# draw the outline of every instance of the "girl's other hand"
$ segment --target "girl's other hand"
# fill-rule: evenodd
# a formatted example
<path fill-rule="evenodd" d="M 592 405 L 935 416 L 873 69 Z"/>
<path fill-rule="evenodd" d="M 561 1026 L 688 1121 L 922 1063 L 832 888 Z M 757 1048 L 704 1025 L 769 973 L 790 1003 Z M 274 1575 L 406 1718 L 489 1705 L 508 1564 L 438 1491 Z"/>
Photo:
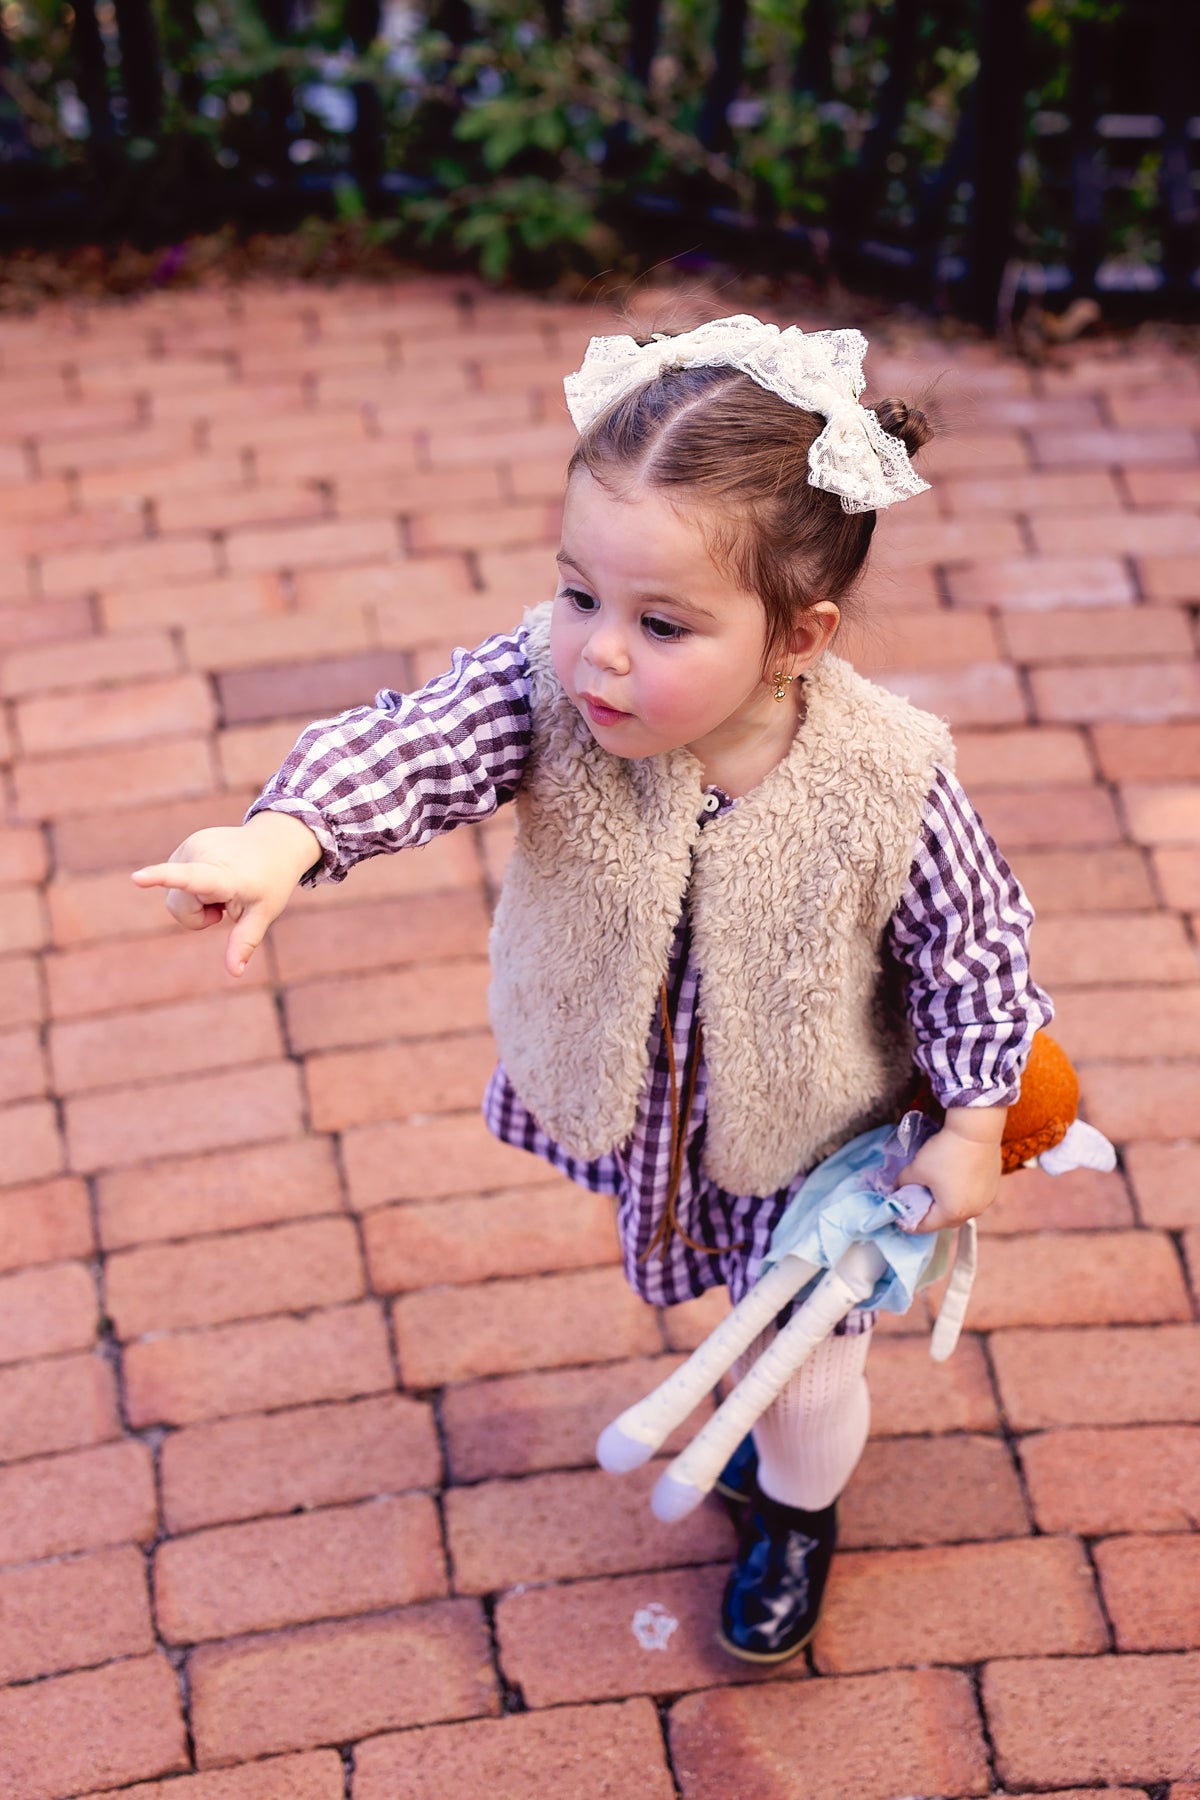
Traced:
<path fill-rule="evenodd" d="M 321 848 L 314 834 L 294 816 L 266 810 L 242 826 L 203 829 L 186 838 L 166 862 L 136 870 L 131 878 L 140 888 L 165 887 L 168 912 L 187 929 L 200 930 L 227 920 L 234 924 L 226 947 L 225 964 L 229 974 L 240 977 L 271 923 L 284 909 L 302 875 L 321 859 Z"/>
<path fill-rule="evenodd" d="M 1001 1140 L 1007 1107 L 948 1108 L 942 1129 L 924 1144 L 902 1174 L 903 1182 L 925 1185 L 933 1195 L 933 1204 L 914 1231 L 920 1234 L 957 1226 L 985 1211 L 996 1200 L 1001 1174 Z"/>

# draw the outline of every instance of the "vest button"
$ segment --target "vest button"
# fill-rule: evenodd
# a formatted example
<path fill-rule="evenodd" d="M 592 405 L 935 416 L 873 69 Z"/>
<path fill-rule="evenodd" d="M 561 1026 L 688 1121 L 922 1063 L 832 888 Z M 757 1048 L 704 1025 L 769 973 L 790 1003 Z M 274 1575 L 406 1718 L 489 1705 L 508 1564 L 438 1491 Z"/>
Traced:
<path fill-rule="evenodd" d="M 710 814 L 718 811 L 721 803 L 719 797 L 715 794 L 709 793 L 704 796 L 703 804 L 704 810 Z"/>

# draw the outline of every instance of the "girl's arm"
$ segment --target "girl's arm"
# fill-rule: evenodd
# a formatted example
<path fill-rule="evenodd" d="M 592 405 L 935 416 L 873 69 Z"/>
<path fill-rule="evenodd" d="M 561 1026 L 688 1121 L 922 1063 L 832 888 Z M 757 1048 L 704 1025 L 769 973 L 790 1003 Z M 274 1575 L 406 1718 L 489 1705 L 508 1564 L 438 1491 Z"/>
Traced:
<path fill-rule="evenodd" d="M 489 639 L 473 653 L 455 652 L 452 669 L 412 695 L 383 690 L 374 704 L 310 726 L 251 809 L 242 827 L 209 829 L 192 834 L 165 863 L 141 869 L 132 877 L 138 885 L 166 887 L 168 908 L 180 923 L 197 930 L 227 919 L 234 923 L 225 955 L 228 972 L 238 976 L 299 883 L 324 876 L 340 881 L 354 864 L 374 854 L 422 844 L 463 822 L 486 817 L 515 792 L 531 745 L 529 681 L 523 634 Z"/>
<path fill-rule="evenodd" d="M 1052 1018 L 1052 1005 L 1029 974 L 1028 935 L 1033 913 L 1019 884 L 954 777 L 939 768 L 932 786 L 908 884 L 889 926 L 888 950 L 904 971 L 916 1062 L 925 1072 L 946 1114 L 943 1130 L 914 1159 L 909 1178 L 930 1187 L 936 1201 L 922 1228 L 931 1230 L 975 1216 L 994 1200 L 1000 1177 L 1000 1139 L 1008 1106 L 1015 1100 L 1034 1034 Z"/>

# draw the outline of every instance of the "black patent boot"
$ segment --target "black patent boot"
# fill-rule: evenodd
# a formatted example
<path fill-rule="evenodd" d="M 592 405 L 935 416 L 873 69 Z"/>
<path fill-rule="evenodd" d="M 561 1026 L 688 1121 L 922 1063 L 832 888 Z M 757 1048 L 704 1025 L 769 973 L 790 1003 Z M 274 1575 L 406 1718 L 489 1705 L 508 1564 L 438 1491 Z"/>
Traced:
<path fill-rule="evenodd" d="M 718 1638 L 728 1651 L 743 1660 L 764 1664 L 780 1663 L 797 1654 L 814 1634 L 836 1541 L 836 1501 L 818 1512 L 790 1507 L 772 1500 L 757 1488 L 742 1525 L 737 1559 L 725 1587 Z"/>
<path fill-rule="evenodd" d="M 755 1496 L 758 1459 L 753 1437 L 748 1433 L 731 1456 L 714 1483 L 714 1491 L 725 1501 L 734 1518 L 740 1518 L 741 1511 Z"/>

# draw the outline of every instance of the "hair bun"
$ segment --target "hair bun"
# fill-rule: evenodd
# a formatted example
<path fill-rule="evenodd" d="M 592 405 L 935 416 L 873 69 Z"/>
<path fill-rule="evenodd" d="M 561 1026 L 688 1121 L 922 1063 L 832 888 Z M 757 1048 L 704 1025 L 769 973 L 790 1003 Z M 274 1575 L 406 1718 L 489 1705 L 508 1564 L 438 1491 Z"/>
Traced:
<path fill-rule="evenodd" d="M 897 398 L 890 398 L 880 401 L 873 409 L 883 429 L 903 442 L 911 457 L 934 436 L 933 427 L 924 412 Z"/>

